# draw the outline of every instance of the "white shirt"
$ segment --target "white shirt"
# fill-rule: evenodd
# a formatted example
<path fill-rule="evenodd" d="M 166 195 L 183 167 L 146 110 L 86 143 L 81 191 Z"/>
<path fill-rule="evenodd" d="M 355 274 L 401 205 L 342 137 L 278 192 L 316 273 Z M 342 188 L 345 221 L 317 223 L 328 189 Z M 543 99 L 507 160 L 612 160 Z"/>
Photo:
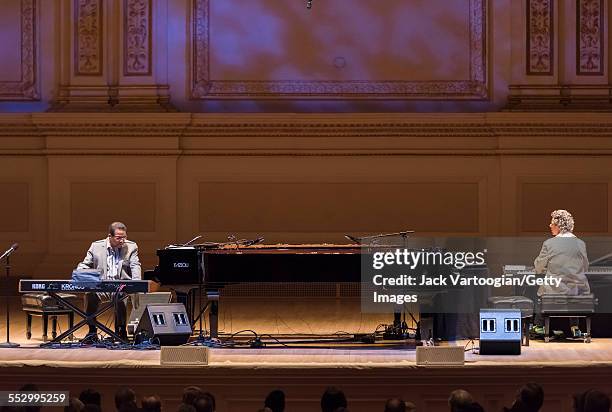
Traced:
<path fill-rule="evenodd" d="M 113 248 L 110 243 L 108 237 L 106 241 L 107 259 L 107 269 L 106 278 L 109 279 L 119 279 L 120 275 L 120 271 L 121 251 L 119 248 Z"/>

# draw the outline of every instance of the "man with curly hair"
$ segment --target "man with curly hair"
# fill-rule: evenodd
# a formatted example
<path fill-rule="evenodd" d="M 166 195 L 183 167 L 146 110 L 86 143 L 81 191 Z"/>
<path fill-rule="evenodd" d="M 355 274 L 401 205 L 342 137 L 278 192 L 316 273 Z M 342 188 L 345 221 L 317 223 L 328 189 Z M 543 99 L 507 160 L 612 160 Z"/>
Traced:
<path fill-rule="evenodd" d="M 561 281 L 557 285 L 541 285 L 537 292 L 538 296 L 553 294 L 573 296 L 590 294 L 590 287 L 586 275 L 589 265 L 585 242 L 580 239 L 573 234 L 574 226 L 574 220 L 571 214 L 565 210 L 556 210 L 551 213 L 550 231 L 553 237 L 544 241 L 541 251 L 534 263 L 536 273 L 548 275 Z M 572 317 L 570 320 L 571 332 L 574 337 L 583 336 L 578 327 L 579 318 Z M 537 334 L 543 334 L 545 329 L 540 326 L 536 326 L 533 331 Z M 536 325 L 541 325 L 542 317 L 538 314 L 535 320 Z"/>
<path fill-rule="evenodd" d="M 561 280 L 559 286 L 542 285 L 537 292 L 539 296 L 546 294 L 581 295 L 590 293 L 590 288 L 586 275 L 589 265 L 585 243 L 573 234 L 574 220 L 571 214 L 565 210 L 556 210 L 551 213 L 550 231 L 553 237 L 544 242 L 540 253 L 534 263 L 536 273 L 549 275 Z"/>

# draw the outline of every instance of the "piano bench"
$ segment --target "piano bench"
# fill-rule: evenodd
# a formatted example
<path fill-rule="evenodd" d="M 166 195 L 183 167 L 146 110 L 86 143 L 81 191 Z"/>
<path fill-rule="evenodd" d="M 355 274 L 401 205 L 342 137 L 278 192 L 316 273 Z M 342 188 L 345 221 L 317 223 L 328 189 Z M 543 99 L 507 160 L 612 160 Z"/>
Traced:
<path fill-rule="evenodd" d="M 522 296 L 493 296 L 488 298 L 488 302 L 491 308 L 504 309 L 519 309 L 521 312 L 521 321 L 522 325 L 521 336 L 521 344 L 524 346 L 529 346 L 529 332 L 532 321 L 533 323 L 534 306 L 534 302 L 529 298 Z"/>
<path fill-rule="evenodd" d="M 69 327 L 74 326 L 74 314 L 72 310 L 60 305 L 49 295 L 45 293 L 27 293 L 22 295 L 22 308 L 26 315 L 26 338 L 30 339 L 32 335 L 31 330 L 33 316 L 41 316 L 43 321 L 43 331 L 42 338 L 45 343 L 48 339 L 48 322 L 51 317 L 52 335 L 53 340 L 57 335 L 57 316 L 68 315 Z M 76 300 L 78 296 L 71 294 L 59 294 L 62 298 L 70 300 Z"/>
<path fill-rule="evenodd" d="M 595 305 L 597 305 L 598 301 L 593 294 L 572 296 L 552 294 L 540 296 L 540 308 L 545 324 L 545 342 L 549 342 L 550 322 L 550 317 L 569 317 L 586 318 L 586 332 L 585 343 L 591 343 L 591 318 L 595 311 Z"/>

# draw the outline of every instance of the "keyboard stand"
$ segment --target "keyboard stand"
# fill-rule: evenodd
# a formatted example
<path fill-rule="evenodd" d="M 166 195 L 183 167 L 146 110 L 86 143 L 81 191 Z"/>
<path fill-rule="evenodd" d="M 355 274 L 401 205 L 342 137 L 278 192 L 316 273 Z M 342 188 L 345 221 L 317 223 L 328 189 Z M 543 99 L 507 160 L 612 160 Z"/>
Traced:
<path fill-rule="evenodd" d="M 61 343 L 62 340 L 71 335 L 83 326 L 88 325 L 95 326 L 100 329 L 114 339 L 127 345 L 128 341 L 123 339 L 113 331 L 97 320 L 97 317 L 114 307 L 114 299 L 102 306 L 93 314 L 89 315 L 69 301 L 63 298 L 53 291 L 46 292 L 61 305 L 68 308 L 78 315 L 83 318 L 82 320 L 69 329 L 50 341 L 41 344 L 40 347 L 45 347 L 57 343 Z M 122 292 L 117 301 L 124 301 L 129 295 Z"/>

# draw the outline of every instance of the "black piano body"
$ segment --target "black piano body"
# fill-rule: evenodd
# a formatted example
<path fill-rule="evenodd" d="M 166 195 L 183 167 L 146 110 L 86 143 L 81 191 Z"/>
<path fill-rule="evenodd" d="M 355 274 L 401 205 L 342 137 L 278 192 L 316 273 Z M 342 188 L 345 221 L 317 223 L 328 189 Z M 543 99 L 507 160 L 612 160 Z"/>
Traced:
<path fill-rule="evenodd" d="M 219 289 L 228 284 L 247 282 L 360 282 L 360 247 L 353 245 L 258 245 L 238 248 L 230 246 L 217 248 L 175 247 L 157 250 L 159 264 L 154 271 L 145 271 L 144 279 L 154 280 L 162 285 L 172 286 L 181 285 L 197 285 L 202 281 L 207 289 Z"/>
<path fill-rule="evenodd" d="M 211 336 L 216 338 L 218 330 L 219 293 L 229 285 L 256 283 L 264 284 L 319 283 L 360 283 L 362 274 L 361 267 L 363 253 L 367 253 L 368 248 L 357 245 L 336 245 L 330 244 L 296 245 L 277 244 L 273 245 L 258 244 L 245 247 L 239 247 L 232 245 L 211 248 L 187 247 L 174 247 L 158 250 L 159 264 L 155 270 L 147 273 L 144 278 L 155 280 L 166 286 L 173 288 L 189 286 L 196 287 L 202 279 L 202 289 L 205 293 L 209 307 L 209 321 Z M 432 292 L 434 297 L 438 293 L 437 289 Z M 195 306 L 195 302 L 188 306 Z"/>
<path fill-rule="evenodd" d="M 242 283 L 269 283 L 360 282 L 361 247 L 354 245 L 255 245 L 239 247 L 234 244 L 221 247 L 172 247 L 158 250 L 159 264 L 154 271 L 145 272 L 144 277 L 176 290 L 178 300 L 185 300 L 192 322 L 195 317 L 195 308 L 197 304 L 195 287 L 202 286 L 210 305 L 209 316 L 211 335 L 215 338 L 217 334 L 218 296 L 225 286 Z M 193 292 L 185 294 L 189 289 Z"/>
<path fill-rule="evenodd" d="M 249 282 L 360 282 L 361 270 L 361 248 L 354 245 L 258 245 L 245 248 L 222 248 L 206 250 L 202 253 L 203 257 L 204 277 L 207 290 L 218 290 L 229 284 Z"/>
<path fill-rule="evenodd" d="M 153 271 L 145 271 L 142 278 L 155 281 L 163 286 L 176 286 L 180 285 L 191 286 L 199 285 L 203 280 L 202 273 L 202 249 L 194 247 L 171 247 L 163 249 L 158 249 L 157 252 L 159 263 Z"/>

